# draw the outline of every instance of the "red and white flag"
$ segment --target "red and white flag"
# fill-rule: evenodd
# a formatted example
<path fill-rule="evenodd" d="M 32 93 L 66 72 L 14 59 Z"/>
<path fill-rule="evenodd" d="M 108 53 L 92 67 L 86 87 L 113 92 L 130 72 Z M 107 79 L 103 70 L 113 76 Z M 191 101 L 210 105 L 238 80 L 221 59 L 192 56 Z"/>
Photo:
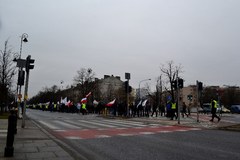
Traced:
<path fill-rule="evenodd" d="M 114 100 L 106 104 L 107 107 L 110 107 L 114 105 L 116 99 L 114 99 Z"/>
<path fill-rule="evenodd" d="M 82 103 L 87 103 L 87 98 L 86 97 L 82 99 L 81 102 Z"/>

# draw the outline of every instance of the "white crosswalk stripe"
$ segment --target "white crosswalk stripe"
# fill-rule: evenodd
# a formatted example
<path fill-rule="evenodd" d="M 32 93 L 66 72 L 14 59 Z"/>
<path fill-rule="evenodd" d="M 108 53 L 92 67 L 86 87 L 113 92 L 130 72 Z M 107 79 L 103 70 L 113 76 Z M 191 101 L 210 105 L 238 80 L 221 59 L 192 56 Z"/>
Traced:
<path fill-rule="evenodd" d="M 145 127 L 148 125 L 143 124 L 140 122 L 129 121 L 119 120 L 113 120 L 115 121 L 111 120 L 103 120 L 100 122 L 108 123 L 116 125 L 120 127 L 130 127 L 128 126 L 135 127 Z"/>
<path fill-rule="evenodd" d="M 7 135 L 7 130 L 2 130 L 1 128 L 0 133 L 0 137 L 6 137 Z"/>
<path fill-rule="evenodd" d="M 51 129 L 58 130 L 60 130 L 60 128 L 54 125 L 49 123 L 49 120 L 48 122 L 40 121 L 39 121 L 41 124 Z"/>
<path fill-rule="evenodd" d="M 104 127 L 110 128 L 114 128 L 117 126 L 106 124 L 104 124 L 100 122 L 89 121 L 83 120 L 79 120 L 80 122 L 89 124 L 90 125 L 94 125 Z"/>
<path fill-rule="evenodd" d="M 61 125 L 62 126 L 66 127 L 64 128 L 73 129 L 81 129 L 81 127 L 77 127 L 79 126 L 74 125 L 61 121 L 54 120 L 53 122 Z"/>
<path fill-rule="evenodd" d="M 87 128 L 92 129 L 99 128 L 96 126 L 91 126 L 88 124 L 79 122 L 78 120 L 76 121 L 67 120 L 65 121 L 71 124 L 73 124 L 82 128 L 86 128 L 85 129 Z"/>
<path fill-rule="evenodd" d="M 55 120 L 51 121 L 43 120 L 39 121 L 41 124 L 53 130 L 64 130 L 71 129 L 76 130 L 91 129 L 95 129 L 114 128 L 134 128 L 151 127 L 153 128 L 157 126 L 161 126 L 158 124 L 144 124 L 143 122 L 139 122 L 126 120 L 117 120 L 99 119 L 93 119 L 83 120 L 69 119 L 67 120 Z"/>

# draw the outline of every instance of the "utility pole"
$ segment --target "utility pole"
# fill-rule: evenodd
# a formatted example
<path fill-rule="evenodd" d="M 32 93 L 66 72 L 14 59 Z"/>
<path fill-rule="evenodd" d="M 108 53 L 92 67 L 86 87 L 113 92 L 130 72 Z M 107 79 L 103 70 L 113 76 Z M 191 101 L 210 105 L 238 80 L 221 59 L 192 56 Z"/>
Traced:
<path fill-rule="evenodd" d="M 24 105 L 23 109 L 22 124 L 22 128 L 26 127 L 25 126 L 26 112 L 26 104 L 28 97 L 28 91 L 29 77 L 29 73 L 30 69 L 33 69 L 34 67 L 33 63 L 34 63 L 35 60 L 33 59 L 31 59 L 31 55 L 27 55 L 29 56 L 26 58 L 26 67 L 25 65 L 26 71 L 26 81 L 24 95 Z"/>
<path fill-rule="evenodd" d="M 127 79 L 127 94 L 126 92 L 127 96 L 127 117 L 129 117 L 129 83 L 130 77 L 130 73 L 125 73 L 125 79 Z"/>
<path fill-rule="evenodd" d="M 26 71 L 26 81 L 25 85 L 24 98 L 24 105 L 23 109 L 22 122 L 22 128 L 26 127 L 25 126 L 26 111 L 26 102 L 28 98 L 28 90 L 29 76 L 29 71 L 30 70 Z"/>
<path fill-rule="evenodd" d="M 199 100 L 199 94 L 198 83 L 200 82 L 196 81 L 196 85 L 197 95 L 197 122 L 199 122 L 199 104 L 198 106 Z"/>
<path fill-rule="evenodd" d="M 179 89 L 178 78 L 179 80 L 178 75 L 176 80 L 177 86 L 177 100 L 176 104 L 177 102 L 177 107 L 178 111 L 177 112 L 178 120 L 178 124 L 180 124 L 180 111 L 179 98 Z"/>
<path fill-rule="evenodd" d="M 200 104 L 200 101 L 201 93 L 203 89 L 203 83 L 198 81 L 196 81 L 196 87 L 197 93 L 197 122 L 199 122 L 199 105 L 198 104 Z"/>

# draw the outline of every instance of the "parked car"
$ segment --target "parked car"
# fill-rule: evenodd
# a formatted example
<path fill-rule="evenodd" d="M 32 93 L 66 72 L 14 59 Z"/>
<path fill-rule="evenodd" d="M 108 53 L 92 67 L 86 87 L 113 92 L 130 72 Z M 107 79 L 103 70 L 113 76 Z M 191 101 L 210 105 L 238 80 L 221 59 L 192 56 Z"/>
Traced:
<path fill-rule="evenodd" d="M 240 113 L 240 105 L 232 105 L 230 108 L 231 113 Z"/>
<path fill-rule="evenodd" d="M 204 103 L 202 107 L 202 113 L 206 114 L 210 114 L 211 112 L 211 104 L 209 103 Z M 218 105 L 217 103 L 217 108 L 216 113 L 230 113 L 230 110 L 226 109 L 228 108 L 222 107 L 223 108 L 219 107 L 219 103 Z"/>

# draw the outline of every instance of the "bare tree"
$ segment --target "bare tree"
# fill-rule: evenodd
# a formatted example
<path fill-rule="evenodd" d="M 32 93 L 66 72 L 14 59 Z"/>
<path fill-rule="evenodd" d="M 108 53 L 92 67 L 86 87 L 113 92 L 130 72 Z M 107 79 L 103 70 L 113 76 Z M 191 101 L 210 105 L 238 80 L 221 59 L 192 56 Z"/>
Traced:
<path fill-rule="evenodd" d="M 12 52 L 11 48 L 9 48 L 8 44 L 8 40 L 6 40 L 4 44 L 4 50 L 0 50 L 0 102 L 8 103 L 7 102 L 10 94 L 9 93 L 11 86 L 12 88 L 13 76 L 14 76 L 16 67 L 13 64 L 13 56 L 16 54 Z"/>
<path fill-rule="evenodd" d="M 81 69 L 77 71 L 77 75 L 75 76 L 73 80 L 75 84 L 76 84 L 79 89 L 80 93 L 81 94 L 79 98 L 83 97 L 85 95 L 93 89 L 91 84 L 93 83 L 90 83 L 94 81 L 94 78 L 95 74 L 91 68 L 81 68 Z"/>
<path fill-rule="evenodd" d="M 175 80 L 176 80 L 177 76 L 178 76 L 182 73 L 183 73 L 182 67 L 180 63 L 177 67 L 177 65 L 175 65 L 173 61 L 168 61 L 166 67 L 163 63 L 160 68 L 160 69 L 164 77 L 165 75 L 166 79 L 166 84 L 169 84 L 170 86 L 170 92 L 168 87 L 167 89 L 167 86 L 165 86 L 165 90 L 169 91 L 169 92 L 172 97 L 173 101 L 175 100 L 174 91 L 174 89 L 171 82 Z"/>

